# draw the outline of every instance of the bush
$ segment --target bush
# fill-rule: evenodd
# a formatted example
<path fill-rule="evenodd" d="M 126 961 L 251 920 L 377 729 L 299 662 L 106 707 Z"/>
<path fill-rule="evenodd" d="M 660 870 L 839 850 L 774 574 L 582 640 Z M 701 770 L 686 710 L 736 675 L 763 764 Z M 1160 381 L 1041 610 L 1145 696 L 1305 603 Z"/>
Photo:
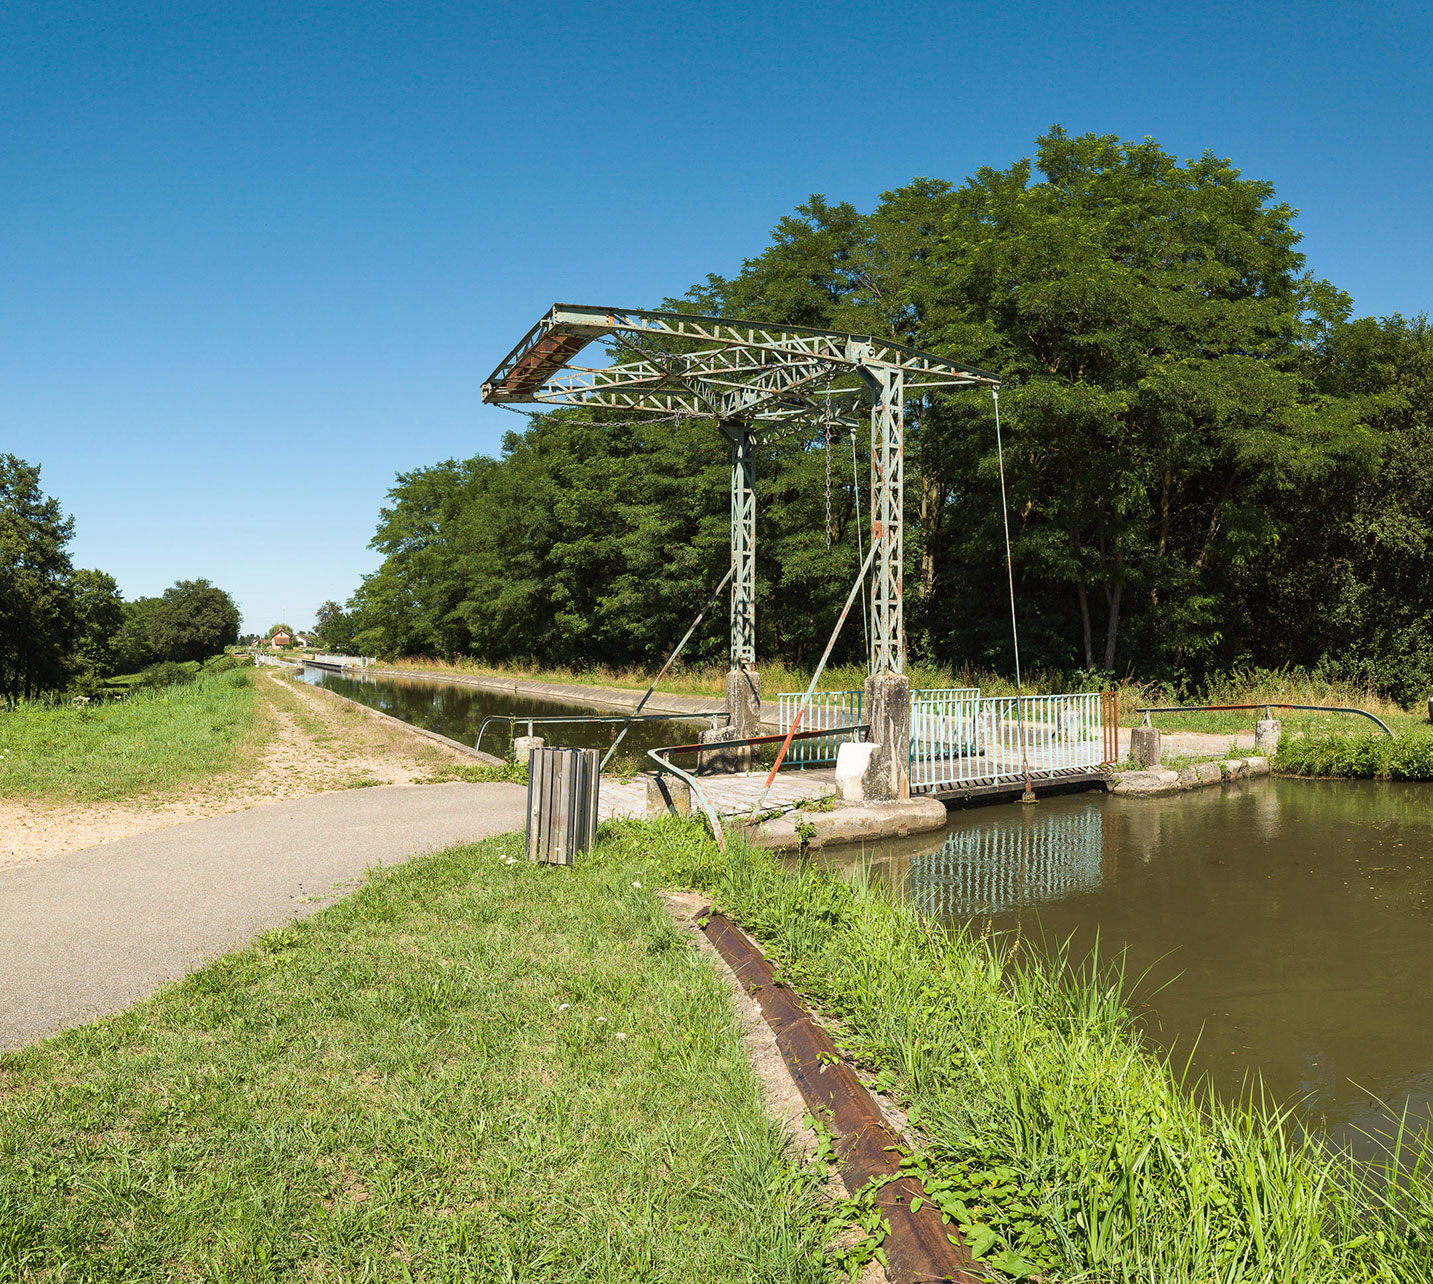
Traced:
<path fill-rule="evenodd" d="M 203 671 L 206 676 L 219 674 L 242 668 L 253 667 L 253 658 L 247 655 L 224 654 L 215 657 L 205 663 Z"/>
<path fill-rule="evenodd" d="M 173 661 L 163 661 L 145 668 L 133 684 L 137 687 L 162 687 L 182 685 L 192 681 L 195 676 L 195 671 L 189 664 Z"/>

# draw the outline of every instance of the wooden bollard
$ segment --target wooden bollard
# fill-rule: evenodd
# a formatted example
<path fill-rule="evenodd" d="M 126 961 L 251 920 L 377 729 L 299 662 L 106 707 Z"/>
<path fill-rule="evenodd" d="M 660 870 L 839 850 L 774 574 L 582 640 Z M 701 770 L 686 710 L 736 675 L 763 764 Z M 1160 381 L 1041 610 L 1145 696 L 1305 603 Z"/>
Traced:
<path fill-rule="evenodd" d="M 576 855 L 590 850 L 596 832 L 600 773 L 600 755 L 597 749 L 541 748 L 531 752 L 527 802 L 526 848 L 528 859 L 536 862 L 572 865 Z"/>

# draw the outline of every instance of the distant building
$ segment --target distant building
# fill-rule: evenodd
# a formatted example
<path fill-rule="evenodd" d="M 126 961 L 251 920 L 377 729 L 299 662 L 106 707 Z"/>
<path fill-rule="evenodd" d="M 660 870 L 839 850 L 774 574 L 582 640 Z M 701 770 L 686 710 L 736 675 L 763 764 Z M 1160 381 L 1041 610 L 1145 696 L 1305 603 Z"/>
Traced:
<path fill-rule="evenodd" d="M 286 647 L 291 644 L 292 638 L 288 633 L 281 630 L 274 635 L 270 640 L 270 645 L 276 647 Z"/>

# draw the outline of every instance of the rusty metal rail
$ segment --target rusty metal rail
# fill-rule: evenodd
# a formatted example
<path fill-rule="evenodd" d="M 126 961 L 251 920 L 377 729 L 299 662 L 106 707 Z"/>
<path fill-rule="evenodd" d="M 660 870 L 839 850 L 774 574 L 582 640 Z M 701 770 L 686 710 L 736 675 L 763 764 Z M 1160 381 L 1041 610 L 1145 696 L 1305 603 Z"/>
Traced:
<path fill-rule="evenodd" d="M 786 988 L 778 982 L 770 964 L 745 934 L 718 912 L 706 913 L 706 934 L 742 986 L 756 1002 L 776 1038 L 776 1044 L 812 1115 L 828 1123 L 834 1135 L 841 1177 L 852 1193 L 876 1179 L 886 1181 L 876 1192 L 876 1201 L 890 1228 L 885 1243 L 886 1275 L 895 1284 L 924 1284 L 931 1281 L 949 1281 L 953 1284 L 988 1284 L 988 1279 L 948 1225 L 918 1178 L 900 1174 L 899 1157 L 904 1139 L 888 1124 L 870 1094 L 838 1052 L 827 1034 Z M 923 1201 L 912 1213 L 913 1200 Z"/>
<path fill-rule="evenodd" d="M 725 849 L 725 836 L 719 815 L 696 777 L 675 765 L 662 755 L 679 752 L 711 752 L 809 738 L 840 732 L 863 732 L 869 730 L 869 724 L 855 724 L 845 727 L 830 729 L 823 728 L 796 734 L 786 733 L 694 744 L 661 747 L 647 751 L 648 755 L 657 763 L 660 770 L 670 772 L 688 784 L 708 823 L 718 847 Z"/>

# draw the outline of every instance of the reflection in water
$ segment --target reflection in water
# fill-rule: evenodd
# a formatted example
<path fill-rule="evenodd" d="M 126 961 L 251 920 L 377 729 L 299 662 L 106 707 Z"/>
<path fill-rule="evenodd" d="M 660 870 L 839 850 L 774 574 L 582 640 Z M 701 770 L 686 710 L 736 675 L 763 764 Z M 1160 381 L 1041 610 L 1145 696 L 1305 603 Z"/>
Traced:
<path fill-rule="evenodd" d="M 938 850 L 911 858 L 907 886 L 910 897 L 926 916 L 948 919 L 1007 912 L 1098 888 L 1102 882 L 1103 814 L 1099 808 L 1088 807 L 1053 815 L 1046 821 L 1036 821 L 1024 807 L 1012 816 L 993 817 L 989 825 L 952 831 Z"/>
<path fill-rule="evenodd" d="M 1425 1123 L 1433 1093 L 1433 1019 L 1426 982 L 1433 971 L 1433 788 L 1425 785 L 1269 780 L 1154 799 L 1117 798 L 1097 794 L 1043 800 L 1038 807 L 996 806 L 953 813 L 946 833 L 855 853 L 822 852 L 824 864 L 868 862 L 875 876 L 907 893 L 926 913 L 943 920 L 1021 933 L 1027 940 L 1071 941 L 1074 958 L 1085 957 L 1098 941 L 1101 958 L 1125 951 L 1127 976 L 1142 979 L 1134 995 L 1149 1035 L 1231 1096 L 1257 1073 L 1278 1100 L 1299 1104 L 1304 1120 L 1359 1148 L 1357 1132 L 1387 1125 L 1383 1102 Z"/>

